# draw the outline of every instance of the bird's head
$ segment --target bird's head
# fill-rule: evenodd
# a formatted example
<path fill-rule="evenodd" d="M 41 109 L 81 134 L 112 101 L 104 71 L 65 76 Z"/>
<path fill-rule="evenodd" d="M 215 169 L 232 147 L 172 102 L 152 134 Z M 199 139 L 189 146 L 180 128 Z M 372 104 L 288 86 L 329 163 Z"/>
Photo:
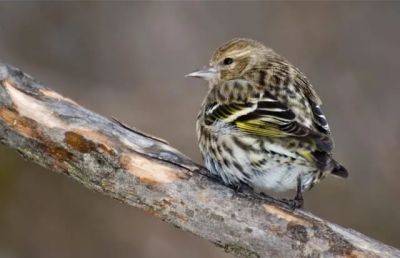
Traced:
<path fill-rule="evenodd" d="M 209 67 L 194 72 L 187 75 L 189 77 L 195 77 L 204 79 L 213 83 L 241 78 L 245 73 L 255 67 L 264 60 L 265 54 L 272 53 L 274 52 L 262 44 L 254 40 L 241 38 L 236 38 L 224 44 L 215 51 L 210 61 Z"/>

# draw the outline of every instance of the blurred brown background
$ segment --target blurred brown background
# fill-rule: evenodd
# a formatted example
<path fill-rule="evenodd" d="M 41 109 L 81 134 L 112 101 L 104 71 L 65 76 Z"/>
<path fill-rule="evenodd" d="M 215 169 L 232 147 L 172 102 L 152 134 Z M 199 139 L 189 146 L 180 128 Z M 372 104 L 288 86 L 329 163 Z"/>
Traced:
<path fill-rule="evenodd" d="M 185 74 L 207 63 L 212 51 L 219 45 L 236 36 L 249 37 L 262 41 L 284 55 L 308 75 L 324 101 L 324 107 L 336 140 L 336 157 L 344 163 L 352 175 L 346 182 L 331 177 L 306 194 L 306 208 L 316 214 L 344 226 L 353 228 L 393 246 L 400 247 L 400 173 L 398 163 L 400 159 L 400 87 L 399 83 L 400 53 L 400 3 L 393 2 L 373 3 L 285 3 L 167 2 L 139 3 L 2 3 L 0 5 L 0 60 L 23 69 L 48 86 L 101 114 L 117 117 L 147 132 L 164 138 L 196 160 L 200 161 L 195 138 L 195 116 L 206 91 L 205 82 L 183 78 Z M 0 146 L 0 257 L 231 257 L 211 244 L 189 233 L 183 232 L 140 211 L 88 190 L 64 176 L 56 175 L 25 161 L 14 152 Z"/>

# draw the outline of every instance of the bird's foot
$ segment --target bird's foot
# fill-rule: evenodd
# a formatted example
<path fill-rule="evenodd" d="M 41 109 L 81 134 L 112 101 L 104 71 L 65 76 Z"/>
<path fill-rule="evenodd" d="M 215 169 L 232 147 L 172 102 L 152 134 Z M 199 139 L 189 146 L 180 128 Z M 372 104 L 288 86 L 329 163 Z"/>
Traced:
<path fill-rule="evenodd" d="M 282 199 L 283 202 L 288 205 L 291 210 L 295 210 L 299 208 L 302 208 L 304 205 L 304 199 L 302 198 L 295 198 L 293 199 Z"/>
<path fill-rule="evenodd" d="M 238 185 L 232 185 L 233 190 L 237 193 L 243 193 L 243 189 L 244 190 L 242 185 L 240 184 L 236 184 Z"/>
<path fill-rule="evenodd" d="M 294 209 L 302 208 L 304 204 L 304 200 L 302 194 L 302 188 L 301 179 L 299 176 L 297 179 L 297 190 L 296 195 L 294 199 L 283 199 L 284 202 L 288 205 L 291 210 L 296 210 Z"/>

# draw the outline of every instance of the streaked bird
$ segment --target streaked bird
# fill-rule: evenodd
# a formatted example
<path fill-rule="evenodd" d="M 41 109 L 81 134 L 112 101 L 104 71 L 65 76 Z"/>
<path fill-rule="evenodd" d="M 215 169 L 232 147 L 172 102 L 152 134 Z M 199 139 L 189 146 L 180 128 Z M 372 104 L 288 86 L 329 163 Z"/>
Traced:
<path fill-rule="evenodd" d="M 197 134 L 200 149 L 205 165 L 211 173 L 220 177 L 225 184 L 237 187 L 246 184 L 258 192 L 296 190 L 296 196 L 288 202 L 293 209 L 303 206 L 302 192 L 310 189 L 329 173 L 344 178 L 348 176 L 347 170 L 332 158 L 333 142 L 328 124 L 321 108 L 322 103 L 310 82 L 302 72 L 273 50 L 256 41 L 250 39 L 238 38 L 225 43 L 215 51 L 207 68 L 186 75 L 208 80 L 209 90 L 197 118 Z"/>

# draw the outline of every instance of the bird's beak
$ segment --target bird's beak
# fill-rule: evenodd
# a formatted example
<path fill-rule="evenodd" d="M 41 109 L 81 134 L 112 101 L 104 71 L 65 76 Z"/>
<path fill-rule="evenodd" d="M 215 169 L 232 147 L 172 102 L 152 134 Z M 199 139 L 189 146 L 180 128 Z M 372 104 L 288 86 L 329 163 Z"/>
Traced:
<path fill-rule="evenodd" d="M 214 79 L 217 75 L 218 74 L 216 69 L 212 67 L 207 67 L 200 70 L 193 72 L 189 74 L 185 75 L 185 77 L 190 77 L 201 78 L 208 81 Z"/>

